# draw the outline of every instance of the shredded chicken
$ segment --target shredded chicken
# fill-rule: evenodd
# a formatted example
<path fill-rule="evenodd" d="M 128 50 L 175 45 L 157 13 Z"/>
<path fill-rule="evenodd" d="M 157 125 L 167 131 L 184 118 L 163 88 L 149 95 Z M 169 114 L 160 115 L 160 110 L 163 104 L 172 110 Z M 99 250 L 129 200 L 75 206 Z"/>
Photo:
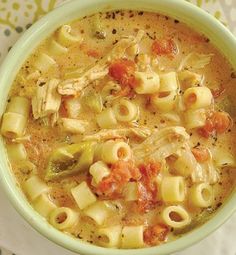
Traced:
<path fill-rule="evenodd" d="M 39 79 L 37 83 L 37 87 L 35 95 L 32 99 L 32 109 L 34 118 L 36 119 L 49 116 L 52 114 L 56 113 L 60 110 L 59 109 L 61 102 L 61 95 L 59 95 L 57 91 L 57 87 L 59 82 L 59 80 L 55 79 L 53 79 L 47 82 L 45 82 L 41 79 Z"/>
<path fill-rule="evenodd" d="M 117 43 L 115 45 L 109 53 L 97 62 L 97 64 L 90 68 L 84 72 L 83 72 L 79 78 L 71 79 L 66 80 L 60 83 L 58 87 L 58 92 L 62 95 L 75 95 L 83 89 L 90 83 L 95 80 L 100 79 L 106 76 L 108 72 L 108 65 L 113 59 L 120 58 L 124 57 L 125 52 L 127 48 L 140 42 L 144 34 L 144 30 L 140 30 L 137 34 L 136 37 L 132 36 L 130 36 L 123 38 Z"/>
<path fill-rule="evenodd" d="M 136 137 L 140 139 L 144 139 L 151 135 L 151 131 L 152 132 L 149 128 L 143 127 L 140 127 L 136 128 L 130 128 L 112 129 L 103 129 L 98 132 L 94 134 L 85 136 L 83 139 L 84 141 L 91 140 L 99 141 L 113 139 L 124 139 L 128 137 Z"/>
<path fill-rule="evenodd" d="M 150 157 L 158 161 L 161 161 L 169 156 L 173 154 L 179 149 L 180 149 L 187 140 L 189 140 L 189 136 L 186 132 L 184 128 L 179 126 L 174 126 L 176 127 L 167 127 L 160 130 L 158 130 L 152 133 L 152 135 L 147 138 L 144 142 L 134 147 L 133 150 L 135 158 L 139 161 L 141 161 L 145 158 L 150 158 Z"/>
<path fill-rule="evenodd" d="M 214 184 L 214 183 L 218 182 L 219 178 L 219 174 L 216 168 L 213 163 L 213 162 L 212 156 L 209 150 L 210 155 L 211 155 L 210 160 L 209 160 L 205 163 L 201 164 L 200 167 L 194 169 L 191 176 L 192 182 L 195 183 L 206 182 L 210 184 Z"/>
<path fill-rule="evenodd" d="M 186 69 L 201 69 L 203 68 L 211 62 L 212 56 L 215 54 L 200 54 L 195 52 L 191 52 L 184 58 L 182 60 L 179 66 L 178 71 L 180 71 Z"/>

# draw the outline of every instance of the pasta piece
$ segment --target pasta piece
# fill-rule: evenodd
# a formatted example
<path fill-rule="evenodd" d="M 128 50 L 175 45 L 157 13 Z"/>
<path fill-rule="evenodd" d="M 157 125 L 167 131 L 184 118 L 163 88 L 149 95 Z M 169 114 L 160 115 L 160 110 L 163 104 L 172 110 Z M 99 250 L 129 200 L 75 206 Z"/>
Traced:
<path fill-rule="evenodd" d="M 161 196 L 165 203 L 166 202 L 180 202 L 184 201 L 185 197 L 185 190 L 186 190 L 184 178 L 179 176 L 169 176 L 163 178 L 161 184 Z"/>
<path fill-rule="evenodd" d="M 37 170 L 36 165 L 31 162 L 28 160 L 24 160 L 22 161 L 18 161 L 17 164 L 18 169 L 24 174 L 26 174 L 29 175 L 27 174 L 35 175 L 37 174 Z"/>
<path fill-rule="evenodd" d="M 195 184 L 190 188 L 189 193 L 189 202 L 193 205 L 197 207 L 208 207 L 212 205 L 214 197 L 213 193 L 213 189 L 211 185 L 207 183 L 201 183 L 199 184 Z"/>
<path fill-rule="evenodd" d="M 114 110 L 113 112 L 112 108 L 108 108 L 104 110 L 99 114 L 97 115 L 96 119 L 99 126 L 99 127 L 104 128 L 111 128 L 117 125 L 117 121 L 115 117 Z"/>
<path fill-rule="evenodd" d="M 72 34 L 72 30 L 70 25 L 63 25 L 58 32 L 58 39 L 59 43 L 60 43 L 64 46 L 68 47 L 75 43 L 80 43 L 84 40 L 83 39 L 80 34 L 74 35 Z"/>
<path fill-rule="evenodd" d="M 138 115 L 138 109 L 137 105 L 131 102 L 127 99 L 122 98 L 118 103 L 116 103 L 113 107 L 114 113 L 117 120 L 123 122 L 130 122 L 137 119 Z"/>
<path fill-rule="evenodd" d="M 117 226 L 114 226 L 103 228 L 98 229 L 98 244 L 104 247 L 111 248 L 117 248 L 120 246 L 121 238 L 121 233 L 122 227 L 119 225 L 115 225 Z"/>
<path fill-rule="evenodd" d="M 138 248 L 144 247 L 143 233 L 144 229 L 143 225 L 139 226 L 124 226 L 123 230 L 122 228 L 121 239 L 121 247 L 125 249 Z"/>
<path fill-rule="evenodd" d="M 206 115 L 206 110 L 204 109 L 196 109 L 194 110 L 189 110 L 184 113 L 184 117 L 185 123 L 187 129 L 192 129 L 202 127 L 205 125 L 207 116 Z"/>
<path fill-rule="evenodd" d="M 160 75 L 160 85 L 159 92 L 163 92 L 176 91 L 178 87 L 177 77 L 176 72 L 171 72 L 167 73 Z"/>
<path fill-rule="evenodd" d="M 50 215 L 49 218 L 50 223 L 56 228 L 60 230 L 63 230 L 68 229 L 74 226 L 78 223 L 79 219 L 79 216 L 77 212 L 67 207 L 60 207 L 53 210 Z"/>
<path fill-rule="evenodd" d="M 20 97 L 16 96 L 11 98 L 10 102 L 7 107 L 7 111 L 5 112 L 10 112 L 19 114 L 23 115 L 27 120 L 29 115 L 30 109 L 30 102 L 27 98 L 23 97 Z"/>
<path fill-rule="evenodd" d="M 129 182 L 125 185 L 127 186 L 124 188 L 123 196 L 124 194 L 124 199 L 127 201 L 137 201 L 138 199 L 138 186 L 137 182 Z"/>
<path fill-rule="evenodd" d="M 95 202 L 97 201 L 96 197 L 90 189 L 85 181 L 84 181 L 77 186 L 71 189 L 71 191 L 72 195 L 76 202 L 78 206 L 81 210 L 84 209 Z"/>
<path fill-rule="evenodd" d="M 102 147 L 101 156 L 102 160 L 106 163 L 112 163 L 110 164 L 117 162 L 118 160 L 122 160 L 126 161 L 130 159 L 131 157 L 131 150 L 128 144 L 124 142 L 111 140 L 106 142 L 105 142 Z"/>
<path fill-rule="evenodd" d="M 75 119 L 67 118 L 61 118 L 60 121 L 60 125 L 62 129 L 66 132 L 74 134 L 82 134 L 86 131 L 86 127 L 87 127 L 89 123 L 87 121 Z"/>
<path fill-rule="evenodd" d="M 137 94 L 152 94 L 158 92 L 160 85 L 160 79 L 158 74 L 154 72 L 135 72 L 135 78 L 137 81 L 137 85 L 134 89 Z"/>
<path fill-rule="evenodd" d="M 212 94 L 210 89 L 206 87 L 191 87 L 193 88 L 188 88 L 184 93 L 183 97 L 185 105 L 187 108 L 188 109 L 196 109 L 203 108 L 209 106 L 212 102 L 213 99 Z"/>
<path fill-rule="evenodd" d="M 110 174 L 110 170 L 108 166 L 103 162 L 101 161 L 97 161 L 97 162 L 90 166 L 90 167 L 89 171 L 92 176 L 93 176 L 93 181 L 94 179 L 95 184 L 98 184 L 102 179 Z"/>
<path fill-rule="evenodd" d="M 23 183 L 23 188 L 25 192 L 32 201 L 36 199 L 40 195 L 49 191 L 49 188 L 46 183 L 43 182 L 38 176 L 34 175 L 27 180 Z"/>
<path fill-rule="evenodd" d="M 133 45 L 128 48 L 127 47 L 126 53 L 131 56 L 136 56 L 139 52 L 139 45 L 137 44 L 135 44 Z"/>
<path fill-rule="evenodd" d="M 33 206 L 36 211 L 42 216 L 46 218 L 48 218 L 48 217 L 53 210 L 57 207 L 49 198 L 47 194 L 43 193 L 33 202 Z"/>
<path fill-rule="evenodd" d="M 169 226 L 175 228 L 181 228 L 187 225 L 191 222 L 191 219 L 188 213 L 182 206 L 178 205 L 179 206 L 170 206 L 165 208 L 162 213 L 162 217 L 165 223 Z"/>
<path fill-rule="evenodd" d="M 68 48 L 63 46 L 56 41 L 54 40 L 52 40 L 49 47 L 49 52 L 53 55 L 57 55 L 66 54 L 68 52 Z"/>
<path fill-rule="evenodd" d="M 23 136 L 24 134 L 27 120 L 25 116 L 22 115 L 17 113 L 8 112 L 3 115 L 1 130 L 1 134 L 6 137 L 11 138 L 15 138 Z"/>
<path fill-rule="evenodd" d="M 96 223 L 96 224 L 101 225 L 103 224 L 105 220 L 109 217 L 110 210 L 103 201 L 97 201 L 88 207 L 84 210 L 84 214 L 89 217 L 93 219 Z"/>
<path fill-rule="evenodd" d="M 8 154 L 9 157 L 11 161 L 15 162 L 25 160 L 27 159 L 27 153 L 25 148 L 23 144 L 21 143 L 17 143 L 19 144 L 7 144 L 6 146 Z"/>
<path fill-rule="evenodd" d="M 151 94 L 150 101 L 151 105 L 158 110 L 163 112 L 167 112 L 172 111 L 175 107 L 176 103 L 177 95 L 176 91 L 173 91 L 169 92 L 163 92 L 152 95 Z"/>
<path fill-rule="evenodd" d="M 196 73 L 192 72 L 188 70 L 184 70 L 184 71 L 179 72 L 178 77 L 180 83 L 182 87 L 186 89 L 187 88 L 198 86 L 200 85 L 203 77 L 200 75 Z"/>
<path fill-rule="evenodd" d="M 42 72 L 45 72 L 54 67 L 56 67 L 57 63 L 56 62 L 53 58 L 48 55 L 44 53 L 40 53 L 37 59 L 35 60 L 34 65 L 35 68 Z"/>

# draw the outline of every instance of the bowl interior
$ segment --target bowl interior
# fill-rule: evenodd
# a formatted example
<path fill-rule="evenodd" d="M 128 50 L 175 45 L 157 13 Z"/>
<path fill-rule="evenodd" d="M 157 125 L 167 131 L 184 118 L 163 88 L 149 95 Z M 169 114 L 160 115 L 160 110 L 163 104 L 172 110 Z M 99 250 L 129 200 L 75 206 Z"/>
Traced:
<path fill-rule="evenodd" d="M 0 69 L 0 82 L 1 86 L 0 101 L 0 115 L 4 112 L 8 93 L 15 76 L 23 63 L 34 49 L 42 40 L 48 36 L 57 28 L 64 23 L 101 11 L 105 11 L 127 9 L 157 12 L 177 19 L 187 24 L 195 30 L 205 34 L 211 41 L 226 57 L 231 63 L 236 70 L 236 54 L 232 54 L 236 49 L 236 41 L 233 36 L 222 24 L 205 12 L 183 0 L 127 0 L 123 1 L 111 0 L 94 0 L 80 1 L 74 0 L 53 11 L 44 17 L 35 24 L 22 36 L 9 53 Z M 70 237 L 55 229 L 49 224 L 38 214 L 33 209 L 27 201 L 16 183 L 13 175 L 10 170 L 4 145 L 2 138 L 0 140 L 0 176 L 1 184 L 4 188 L 9 198 L 16 209 L 33 227 L 46 237 L 60 245 L 75 252 L 82 254 L 89 254 L 104 255 L 108 254 L 119 255 L 133 254 L 138 255 L 160 255 L 169 254 L 184 248 L 202 239 L 222 224 L 236 209 L 236 193 L 232 194 L 215 216 L 205 224 L 179 239 L 175 241 L 156 247 L 134 250 L 127 250 L 107 249 L 91 245 L 80 240 Z"/>

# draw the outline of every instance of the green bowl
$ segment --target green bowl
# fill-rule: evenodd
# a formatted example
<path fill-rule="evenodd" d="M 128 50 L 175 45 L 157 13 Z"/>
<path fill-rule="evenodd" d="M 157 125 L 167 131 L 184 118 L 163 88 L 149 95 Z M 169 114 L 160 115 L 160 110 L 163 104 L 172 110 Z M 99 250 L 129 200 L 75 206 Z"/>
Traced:
<path fill-rule="evenodd" d="M 236 41 L 232 34 L 216 19 L 199 8 L 183 0 L 101 0 L 90 0 L 82 1 L 74 0 L 56 9 L 42 18 L 29 29 L 18 41 L 11 50 L 5 60 L 0 69 L 0 84 L 1 88 L 0 99 L 0 116 L 4 111 L 9 91 L 16 74 L 23 63 L 39 43 L 57 28 L 61 25 L 75 19 L 98 12 L 121 9 L 127 9 L 158 12 L 180 20 L 196 30 L 206 35 L 211 41 L 226 57 L 231 63 L 236 70 Z M 203 225 L 175 241 L 155 247 L 128 250 L 120 249 L 110 249 L 98 247 L 71 237 L 55 229 L 32 208 L 17 185 L 14 177 L 10 169 L 3 141 L 0 138 L 0 183 L 3 187 L 9 199 L 18 212 L 39 232 L 46 237 L 56 243 L 72 251 L 82 254 L 111 255 L 158 255 L 170 254 L 185 248 L 199 241 L 216 229 L 228 219 L 236 209 L 236 191 L 232 194 L 218 211 L 213 218 Z"/>

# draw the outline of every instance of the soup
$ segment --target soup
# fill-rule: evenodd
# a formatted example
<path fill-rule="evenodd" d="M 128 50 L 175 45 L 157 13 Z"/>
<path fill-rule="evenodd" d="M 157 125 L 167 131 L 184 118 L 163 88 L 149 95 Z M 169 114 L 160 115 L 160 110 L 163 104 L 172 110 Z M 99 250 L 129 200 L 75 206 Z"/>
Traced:
<path fill-rule="evenodd" d="M 11 167 L 17 181 L 33 208 L 53 226 L 66 234 L 100 246 L 118 248 L 138 248 L 158 245 L 178 238 L 201 225 L 211 217 L 229 196 L 235 185 L 236 169 L 234 144 L 236 135 L 234 124 L 235 118 L 234 90 L 236 74 L 227 61 L 205 36 L 199 34 L 177 20 L 154 13 L 127 11 L 118 11 L 96 14 L 62 26 L 39 45 L 18 72 L 10 93 L 6 110 L 2 117 L 1 133 L 4 138 Z"/>

